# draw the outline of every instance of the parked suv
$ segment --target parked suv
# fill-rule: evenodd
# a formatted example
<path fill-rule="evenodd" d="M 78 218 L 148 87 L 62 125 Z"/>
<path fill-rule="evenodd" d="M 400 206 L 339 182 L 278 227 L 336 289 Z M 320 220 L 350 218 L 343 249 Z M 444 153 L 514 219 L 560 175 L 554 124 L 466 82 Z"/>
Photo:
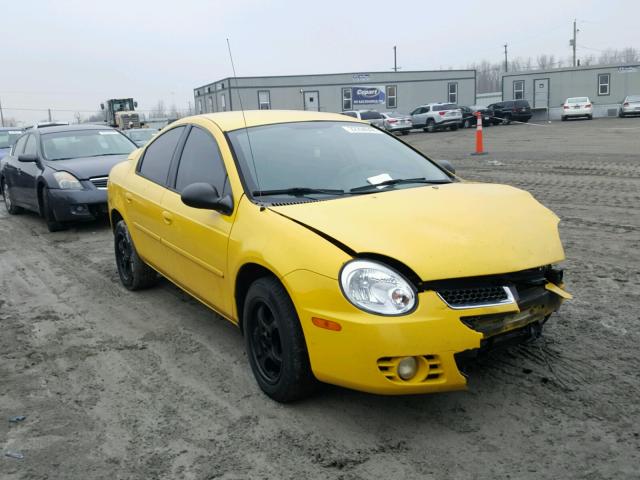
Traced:
<path fill-rule="evenodd" d="M 465 106 L 461 106 L 460 108 L 462 112 L 462 119 L 460 123 L 460 128 L 469 128 L 477 125 L 477 118 L 476 113 L 480 112 L 482 116 L 482 126 L 491 126 L 493 123 L 493 111 L 486 107 L 473 106 L 469 107 Z"/>
<path fill-rule="evenodd" d="M 457 105 L 450 103 L 431 103 L 417 107 L 411 114 L 411 120 L 415 128 L 422 128 L 426 131 L 431 132 L 440 129 L 450 128 L 452 130 L 457 130 L 459 125 L 462 120 L 462 115 L 461 111 Z"/>
<path fill-rule="evenodd" d="M 504 101 L 489 105 L 487 108 L 493 110 L 494 114 L 493 124 L 498 124 L 502 123 L 510 125 L 511 121 L 528 122 L 532 115 L 530 105 L 527 100 L 513 100 L 511 101 Z"/>
<path fill-rule="evenodd" d="M 384 128 L 384 118 L 381 113 L 373 110 L 355 110 L 351 111 L 345 111 L 341 113 L 361 120 L 368 121 L 372 125 L 380 128 Z"/>
<path fill-rule="evenodd" d="M 640 95 L 630 95 L 625 98 L 622 104 L 619 114 L 621 118 L 628 115 L 640 115 Z"/>

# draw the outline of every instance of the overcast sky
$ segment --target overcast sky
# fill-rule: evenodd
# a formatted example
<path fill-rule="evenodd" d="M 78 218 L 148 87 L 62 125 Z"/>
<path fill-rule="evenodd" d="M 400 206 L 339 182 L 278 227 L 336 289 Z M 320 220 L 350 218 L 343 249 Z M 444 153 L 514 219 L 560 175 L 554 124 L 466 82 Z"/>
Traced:
<path fill-rule="evenodd" d="M 0 59 L 0 96 L 6 116 L 29 122 L 47 118 L 46 109 L 51 107 L 57 120 L 71 120 L 76 110 L 86 117 L 100 108 L 98 104 L 108 98 L 135 97 L 141 110 L 151 110 L 160 99 L 185 111 L 194 88 L 232 74 L 225 39 L 230 38 L 238 76 L 378 71 L 389 70 L 393 65 L 393 45 L 398 46 L 398 65 L 405 70 L 460 68 L 481 60 L 502 61 L 504 43 L 508 43 L 510 57 L 535 57 L 542 53 L 565 57 L 572 53 L 568 44 L 575 16 L 580 29 L 578 37 L 579 55 L 596 54 L 608 48 L 640 47 L 638 30 L 639 0 L 537 0 L 533 2 L 459 0 L 446 2 L 423 1 L 247 0 L 183 0 L 179 2 L 140 0 L 112 0 L 97 2 L 86 0 L 0 0 Z M 11 110 L 18 108 L 42 111 Z"/>

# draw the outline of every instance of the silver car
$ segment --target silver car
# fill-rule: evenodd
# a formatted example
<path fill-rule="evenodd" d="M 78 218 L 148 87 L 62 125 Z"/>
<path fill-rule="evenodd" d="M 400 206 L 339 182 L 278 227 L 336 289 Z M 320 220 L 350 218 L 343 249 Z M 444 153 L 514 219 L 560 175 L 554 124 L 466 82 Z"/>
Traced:
<path fill-rule="evenodd" d="M 406 136 L 413 127 L 413 125 L 410 116 L 394 112 L 384 112 L 381 114 L 384 118 L 383 126 L 385 130 L 392 133 L 396 132 L 400 132 Z"/>
<path fill-rule="evenodd" d="M 345 111 L 341 113 L 345 115 L 362 120 L 369 122 L 370 124 L 379 128 L 384 128 L 384 118 L 381 113 L 373 110 L 354 110 L 350 111 Z"/>
<path fill-rule="evenodd" d="M 411 119 L 414 127 L 418 128 L 422 128 L 426 131 L 431 132 L 437 130 L 449 128 L 451 130 L 457 130 L 459 125 L 462 120 L 462 113 L 459 107 L 452 103 L 430 103 L 417 107 L 411 114 Z"/>
<path fill-rule="evenodd" d="M 630 115 L 640 115 L 640 95 L 630 95 L 625 98 L 620 109 L 619 115 L 621 118 Z"/>

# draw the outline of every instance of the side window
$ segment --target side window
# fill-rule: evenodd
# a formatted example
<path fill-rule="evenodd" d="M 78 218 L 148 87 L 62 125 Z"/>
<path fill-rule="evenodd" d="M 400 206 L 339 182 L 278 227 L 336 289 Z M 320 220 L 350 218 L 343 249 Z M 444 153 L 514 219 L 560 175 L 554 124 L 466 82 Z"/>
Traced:
<path fill-rule="evenodd" d="M 13 152 L 14 155 L 19 155 L 23 153 L 24 148 L 28 135 L 24 135 L 18 139 L 15 145 Z"/>
<path fill-rule="evenodd" d="M 176 180 L 176 190 L 181 193 L 186 186 L 198 182 L 204 182 L 213 185 L 221 195 L 223 194 L 227 176 L 217 143 L 211 135 L 200 128 L 193 127 L 188 137 L 183 150 L 178 168 Z"/>
<path fill-rule="evenodd" d="M 357 118 L 357 114 L 354 112 L 343 112 L 343 114 L 354 118 Z"/>
<path fill-rule="evenodd" d="M 457 103 L 458 99 L 458 83 L 456 82 L 449 82 L 448 85 L 448 102 L 451 103 Z"/>
<path fill-rule="evenodd" d="M 348 88 L 342 88 L 342 96 L 343 110 L 348 110 L 352 108 L 352 91 L 350 87 Z"/>
<path fill-rule="evenodd" d="M 429 113 L 431 109 L 431 107 L 425 107 L 423 108 L 421 113 Z"/>
<path fill-rule="evenodd" d="M 172 129 L 157 137 L 146 149 L 139 172 L 142 176 L 152 181 L 161 185 L 166 185 L 170 165 L 176 148 L 185 127 L 181 126 Z"/>
<path fill-rule="evenodd" d="M 386 86 L 386 104 L 387 108 L 396 108 L 397 106 L 397 86 L 395 85 L 390 85 Z"/>
<path fill-rule="evenodd" d="M 32 135 L 29 135 L 26 141 L 25 149 L 24 150 L 24 154 L 30 154 L 34 155 L 37 154 L 36 137 L 34 134 L 30 134 Z"/>

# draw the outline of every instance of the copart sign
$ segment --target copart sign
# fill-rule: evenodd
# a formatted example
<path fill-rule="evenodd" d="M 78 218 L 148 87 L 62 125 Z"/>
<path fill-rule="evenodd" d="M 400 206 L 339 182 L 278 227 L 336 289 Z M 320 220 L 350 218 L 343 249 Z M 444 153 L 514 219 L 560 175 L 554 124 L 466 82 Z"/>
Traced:
<path fill-rule="evenodd" d="M 359 86 L 357 87 L 352 87 L 352 96 L 353 104 L 355 105 L 378 104 L 385 103 L 385 90 L 384 86 Z"/>

